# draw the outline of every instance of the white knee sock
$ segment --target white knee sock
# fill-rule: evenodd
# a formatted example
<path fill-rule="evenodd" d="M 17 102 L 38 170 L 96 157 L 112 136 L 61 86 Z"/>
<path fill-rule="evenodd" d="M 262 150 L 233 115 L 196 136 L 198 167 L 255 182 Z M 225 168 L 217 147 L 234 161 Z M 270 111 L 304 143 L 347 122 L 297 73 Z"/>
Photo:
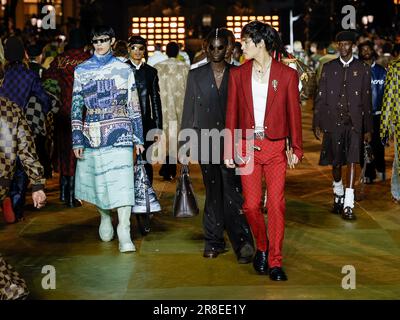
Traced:
<path fill-rule="evenodd" d="M 343 184 L 341 179 L 339 182 L 337 182 L 333 181 L 333 191 L 336 195 L 340 196 L 344 195 L 344 189 Z"/>
<path fill-rule="evenodd" d="M 119 223 L 117 227 L 117 232 L 119 240 L 119 248 L 121 252 L 137 251 L 136 250 L 136 249 L 132 241 L 131 242 L 130 228 L 131 206 L 126 206 L 124 207 L 120 207 L 116 210 L 118 211 Z"/>
<path fill-rule="evenodd" d="M 354 189 L 350 188 L 346 188 L 345 194 L 344 207 L 345 208 L 347 207 L 354 208 Z"/>

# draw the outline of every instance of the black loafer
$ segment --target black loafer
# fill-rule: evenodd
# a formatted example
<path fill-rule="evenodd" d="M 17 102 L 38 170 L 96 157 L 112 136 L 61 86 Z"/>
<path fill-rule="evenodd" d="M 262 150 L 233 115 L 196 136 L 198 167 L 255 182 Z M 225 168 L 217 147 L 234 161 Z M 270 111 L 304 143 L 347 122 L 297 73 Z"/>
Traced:
<path fill-rule="evenodd" d="M 274 267 L 269 270 L 269 276 L 271 280 L 276 281 L 286 281 L 288 280 L 286 275 L 282 268 L 280 267 Z"/>
<path fill-rule="evenodd" d="M 249 243 L 245 243 L 241 248 L 239 253 L 238 256 L 238 263 L 241 264 L 247 264 L 251 262 L 252 262 L 254 253 L 254 247 Z"/>
<path fill-rule="evenodd" d="M 203 253 L 203 257 L 208 258 L 215 258 L 220 254 L 226 253 L 228 250 L 224 248 L 217 248 L 213 249 L 205 249 Z"/>
<path fill-rule="evenodd" d="M 268 274 L 268 251 L 263 251 L 257 250 L 253 260 L 253 266 L 255 270 L 258 274 L 264 275 Z"/>

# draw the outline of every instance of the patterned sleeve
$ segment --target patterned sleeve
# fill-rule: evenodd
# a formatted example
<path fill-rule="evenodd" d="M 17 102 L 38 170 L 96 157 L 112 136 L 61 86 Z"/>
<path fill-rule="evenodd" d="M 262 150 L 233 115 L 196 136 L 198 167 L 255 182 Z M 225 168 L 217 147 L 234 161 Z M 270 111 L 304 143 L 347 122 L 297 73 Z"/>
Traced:
<path fill-rule="evenodd" d="M 51 108 L 52 107 L 50 98 L 43 87 L 40 78 L 36 74 L 32 84 L 32 95 L 37 97 L 40 101 L 42 105 L 43 110 L 46 115 Z"/>
<path fill-rule="evenodd" d="M 32 185 L 32 192 L 44 189 L 45 179 L 43 178 L 44 174 L 44 170 L 42 166 L 39 161 L 35 148 L 33 137 L 30 130 L 29 126 L 24 116 L 20 113 L 18 122 L 17 145 L 17 152 L 26 173 L 27 174 Z"/>
<path fill-rule="evenodd" d="M 72 141 L 73 149 L 82 148 L 84 147 L 83 130 L 83 119 L 84 99 L 82 93 L 82 85 L 79 76 L 76 70 L 74 73 L 74 78 L 72 98 L 72 110 L 71 114 L 72 136 Z"/>
<path fill-rule="evenodd" d="M 138 93 L 135 82 L 134 73 L 130 71 L 128 81 L 128 99 L 127 106 L 128 116 L 132 123 L 134 144 L 144 144 L 143 129 L 141 113 L 139 98 Z"/>
<path fill-rule="evenodd" d="M 390 67 L 388 71 L 386 76 L 384 92 L 382 104 L 382 111 L 380 129 L 380 134 L 381 140 L 388 136 L 392 136 L 392 128 L 391 124 L 392 120 L 392 109 L 394 106 L 395 101 L 394 97 L 394 93 L 396 89 L 394 81 L 394 68 Z"/>

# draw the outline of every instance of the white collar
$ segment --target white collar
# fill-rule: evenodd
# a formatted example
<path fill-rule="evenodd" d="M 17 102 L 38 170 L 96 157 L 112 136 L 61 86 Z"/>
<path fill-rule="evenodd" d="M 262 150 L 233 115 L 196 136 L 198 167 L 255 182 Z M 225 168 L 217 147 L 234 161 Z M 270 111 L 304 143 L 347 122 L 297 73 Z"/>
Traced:
<path fill-rule="evenodd" d="M 139 70 L 143 63 L 144 62 L 140 62 L 140 63 L 141 64 L 137 65 L 131 60 L 130 60 L 132 64 L 136 69 L 137 70 Z"/>
<path fill-rule="evenodd" d="M 371 68 L 375 66 L 376 64 L 376 62 L 374 60 L 372 64 L 371 63 Z"/>
<path fill-rule="evenodd" d="M 352 62 L 354 58 L 353 54 L 350 59 L 348 59 L 350 60 L 346 62 L 340 57 L 339 57 L 341 62 L 343 65 L 343 67 L 348 67 L 351 62 Z"/>

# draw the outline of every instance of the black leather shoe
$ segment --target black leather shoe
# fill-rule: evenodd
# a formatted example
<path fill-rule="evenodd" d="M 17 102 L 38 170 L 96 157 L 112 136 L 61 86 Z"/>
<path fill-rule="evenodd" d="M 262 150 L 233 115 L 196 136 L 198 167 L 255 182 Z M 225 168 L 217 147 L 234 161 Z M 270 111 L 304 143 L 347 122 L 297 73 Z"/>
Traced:
<path fill-rule="evenodd" d="M 203 257 L 208 258 L 215 258 L 220 254 L 222 254 L 228 251 L 227 249 L 223 248 L 214 248 L 212 249 L 205 249 L 203 253 Z"/>
<path fill-rule="evenodd" d="M 254 253 L 254 247 L 249 243 L 245 243 L 241 248 L 238 257 L 238 263 L 241 264 L 247 264 L 251 262 L 252 262 Z"/>
<path fill-rule="evenodd" d="M 253 260 L 253 266 L 256 272 L 260 274 L 264 275 L 268 274 L 268 251 L 263 251 L 257 250 Z"/>
<path fill-rule="evenodd" d="M 342 218 L 345 220 L 355 220 L 356 218 L 355 214 L 353 213 L 352 208 L 348 207 L 344 208 L 344 209 L 342 213 Z"/>
<path fill-rule="evenodd" d="M 280 267 L 274 267 L 269 270 L 269 276 L 271 280 L 276 281 L 286 281 L 288 280 L 286 275 L 282 268 Z"/>
<path fill-rule="evenodd" d="M 331 212 L 335 214 L 341 214 L 343 210 L 344 199 L 345 197 L 344 195 L 340 196 L 336 194 L 334 194 L 334 201 Z"/>

